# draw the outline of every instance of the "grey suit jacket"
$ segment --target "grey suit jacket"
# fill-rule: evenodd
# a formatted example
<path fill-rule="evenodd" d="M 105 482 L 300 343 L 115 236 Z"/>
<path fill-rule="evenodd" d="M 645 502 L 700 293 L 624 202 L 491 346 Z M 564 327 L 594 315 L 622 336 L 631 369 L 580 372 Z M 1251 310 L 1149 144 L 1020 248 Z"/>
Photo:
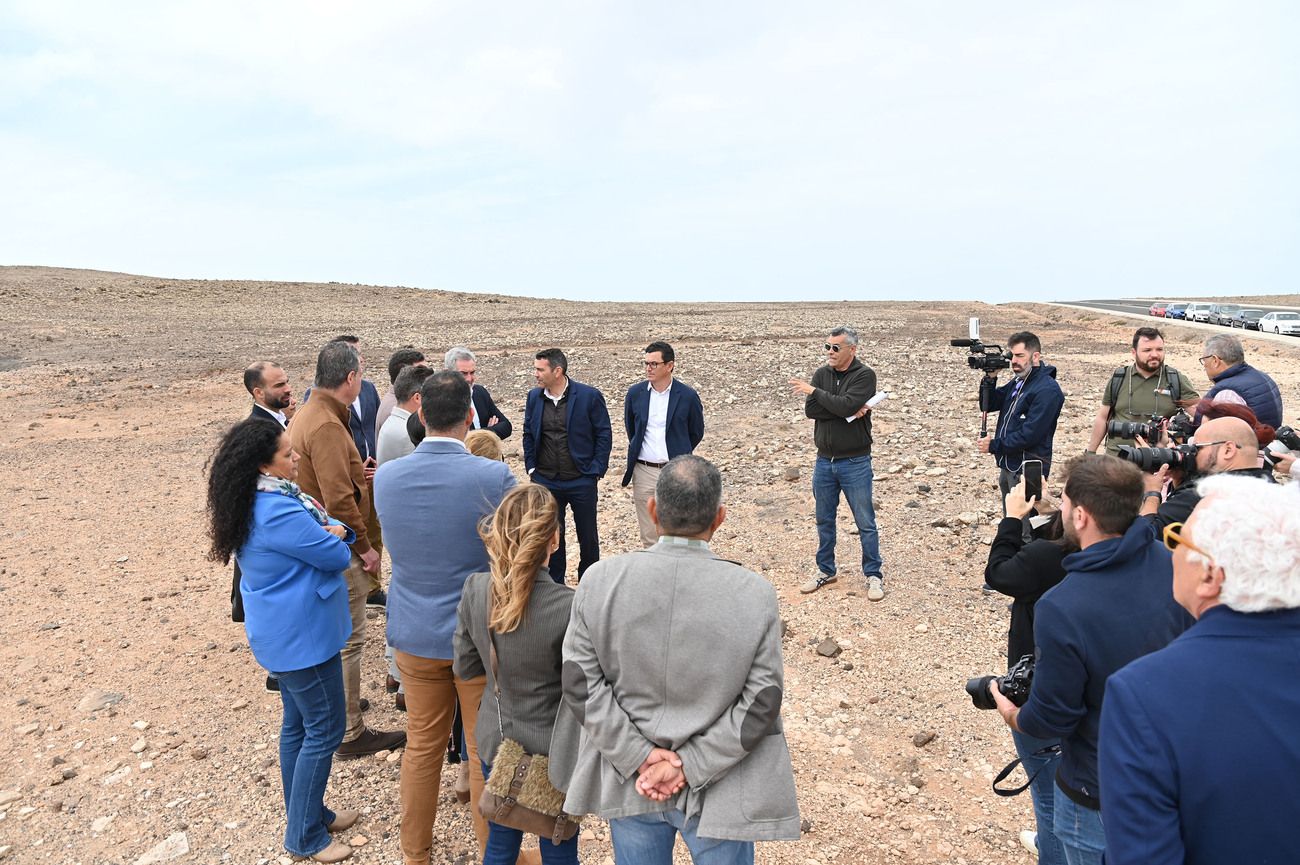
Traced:
<path fill-rule="evenodd" d="M 487 627 L 487 603 L 491 574 L 484 572 L 469 576 L 457 611 L 457 626 L 454 639 L 454 674 L 463 680 L 487 676 L 476 725 L 476 739 L 482 761 L 492 764 L 503 734 L 515 740 L 530 754 L 548 754 L 561 694 L 561 649 L 570 614 L 574 589 L 555 583 L 544 566 L 537 574 L 523 620 L 513 632 L 495 634 L 501 685 L 501 705 L 500 726 L 490 662 L 490 646 Z"/>
<path fill-rule="evenodd" d="M 717 558 L 706 548 L 663 539 L 650 549 L 600 561 L 586 572 L 575 593 L 569 629 L 564 644 L 564 698 L 551 744 L 551 779 L 566 795 L 566 812 L 577 814 L 593 812 L 609 819 L 677 808 L 698 818 L 701 837 L 738 840 L 798 839 L 800 827 L 793 775 L 780 717 L 783 679 L 777 593 L 766 580 L 734 563 Z M 663 804 L 646 799 L 635 790 L 636 771 L 655 746 L 675 750 L 682 761 L 688 787 Z"/>

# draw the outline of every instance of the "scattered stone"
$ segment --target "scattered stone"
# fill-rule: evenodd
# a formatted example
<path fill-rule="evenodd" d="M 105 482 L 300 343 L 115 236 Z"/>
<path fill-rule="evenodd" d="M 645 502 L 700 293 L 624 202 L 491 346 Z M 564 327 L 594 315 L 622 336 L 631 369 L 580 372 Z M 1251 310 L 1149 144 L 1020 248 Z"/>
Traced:
<path fill-rule="evenodd" d="M 797 466 L 789 466 L 784 469 L 783 476 L 786 481 L 795 481 L 799 479 L 801 475 L 801 469 Z"/>
<path fill-rule="evenodd" d="M 135 861 L 135 865 L 151 865 L 176 859 L 189 853 L 190 849 L 185 832 L 178 832 L 169 836 Z"/>
<path fill-rule="evenodd" d="M 802 833 L 810 833 L 812 830 L 812 823 L 807 819 L 802 819 L 800 829 Z"/>
<path fill-rule="evenodd" d="M 815 648 L 818 655 L 829 658 L 833 658 L 839 655 L 842 650 L 838 643 L 832 638 L 827 637 Z"/>
<path fill-rule="evenodd" d="M 920 622 L 915 627 L 915 631 L 918 633 L 926 633 L 928 630 L 928 624 L 924 622 Z"/>
<path fill-rule="evenodd" d="M 845 671 L 851 671 L 854 669 L 854 665 L 850 662 L 841 662 L 841 668 Z"/>
<path fill-rule="evenodd" d="M 131 726 L 135 729 L 140 731 L 144 731 L 148 729 L 150 725 L 149 721 L 141 720 L 136 720 Z"/>
<path fill-rule="evenodd" d="M 369 843 L 369 838 L 359 834 L 352 837 L 348 842 L 351 847 L 356 848 L 364 846 Z"/>
<path fill-rule="evenodd" d="M 43 631 L 47 631 L 56 630 L 61 628 L 61 623 L 57 622 L 48 622 L 41 625 L 38 630 Z"/>
<path fill-rule="evenodd" d="M 839 709 L 849 709 L 853 707 L 849 702 L 845 700 L 841 700 L 839 703 Z"/>
<path fill-rule="evenodd" d="M 12 849 L 12 845 L 5 844 L 7 845 L 0 845 L 0 859 L 6 858 Z"/>
<path fill-rule="evenodd" d="M 239 710 L 249 706 L 249 701 L 243 697 L 233 702 L 230 706 L 230 710 Z"/>
<path fill-rule="evenodd" d="M 83 697 L 76 708 L 79 713 L 88 713 L 102 710 L 117 704 L 124 698 L 123 694 L 105 691 L 98 689 L 90 689 Z"/>
<path fill-rule="evenodd" d="M 918 731 L 912 738 L 912 742 L 914 746 L 920 748 L 925 746 L 934 740 L 938 735 L 933 731 Z"/>
<path fill-rule="evenodd" d="M 596 840 L 595 832 L 592 829 L 588 828 L 582 830 L 580 834 L 580 840 L 592 842 Z"/>
<path fill-rule="evenodd" d="M 115 819 L 115 815 L 108 815 L 99 817 L 92 821 L 91 830 L 96 833 L 103 833 Z"/>
<path fill-rule="evenodd" d="M 401 759 L 402 753 L 401 751 L 393 751 L 385 758 L 387 763 L 392 764 L 398 763 Z"/>
<path fill-rule="evenodd" d="M 209 751 L 206 747 L 198 746 L 191 750 L 191 757 L 196 760 L 201 760 L 207 758 L 209 755 Z"/>
<path fill-rule="evenodd" d="M 917 484 L 917 491 L 921 493 L 930 493 L 931 489 L 930 485 L 923 483 Z"/>
<path fill-rule="evenodd" d="M 920 503 L 914 500 L 908 500 L 905 505 L 906 508 L 919 508 L 921 507 Z"/>
<path fill-rule="evenodd" d="M 142 737 L 135 741 L 130 748 L 131 752 L 135 754 L 141 754 L 147 747 L 147 743 L 146 739 Z"/>
<path fill-rule="evenodd" d="M 16 733 L 20 735 L 28 735 L 34 733 L 41 728 L 41 724 L 38 722 L 32 722 L 27 724 L 21 725 L 14 728 Z"/>
<path fill-rule="evenodd" d="M 22 798 L 22 792 L 15 790 L 7 790 L 5 791 L 0 791 L 0 810 Z"/>

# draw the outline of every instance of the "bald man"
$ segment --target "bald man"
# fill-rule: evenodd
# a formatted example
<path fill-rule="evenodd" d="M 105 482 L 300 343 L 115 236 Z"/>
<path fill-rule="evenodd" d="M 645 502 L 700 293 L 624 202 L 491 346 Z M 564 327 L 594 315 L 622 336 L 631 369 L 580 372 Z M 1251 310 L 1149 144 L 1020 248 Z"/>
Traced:
<path fill-rule="evenodd" d="M 1259 447 L 1255 432 L 1244 420 L 1232 417 L 1224 417 L 1203 422 L 1189 443 L 1196 448 L 1194 477 L 1185 481 L 1161 501 L 1161 493 L 1169 466 L 1165 465 L 1155 472 L 1144 474 L 1145 491 L 1140 515 L 1151 521 L 1158 533 L 1168 524 L 1186 521 L 1201 498 L 1194 481 L 1200 477 L 1224 473 L 1264 479 L 1270 483 L 1274 483 L 1271 470 L 1260 467 Z"/>

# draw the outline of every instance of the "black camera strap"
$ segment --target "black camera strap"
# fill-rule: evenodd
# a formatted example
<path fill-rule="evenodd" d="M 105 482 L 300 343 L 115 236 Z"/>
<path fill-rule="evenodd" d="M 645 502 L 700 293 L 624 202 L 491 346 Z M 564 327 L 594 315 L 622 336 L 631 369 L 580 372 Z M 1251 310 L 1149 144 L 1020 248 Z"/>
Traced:
<path fill-rule="evenodd" d="M 1012 789 L 999 788 L 998 784 L 1007 778 L 1022 761 L 1022 758 L 1018 757 L 999 772 L 992 782 L 992 789 L 998 795 L 1004 797 L 1012 797 L 1020 794 L 1031 786 L 1042 769 L 1034 772 L 1023 785 Z M 1061 748 L 1059 744 L 1054 744 L 1038 750 L 1030 756 L 1037 757 L 1043 757 L 1059 755 Z"/>

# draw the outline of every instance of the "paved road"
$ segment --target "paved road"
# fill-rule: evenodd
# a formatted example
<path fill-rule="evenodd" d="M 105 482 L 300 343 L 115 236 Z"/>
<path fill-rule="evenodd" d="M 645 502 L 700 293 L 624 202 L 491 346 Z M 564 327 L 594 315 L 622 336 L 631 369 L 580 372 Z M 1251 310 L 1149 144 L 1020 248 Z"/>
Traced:
<path fill-rule="evenodd" d="M 1278 335 L 1251 330 L 1232 329 L 1201 322 L 1188 322 L 1183 320 L 1156 318 L 1150 315 L 1148 311 L 1153 299 L 1134 298 L 1128 299 L 1087 300 L 1055 303 L 1047 302 L 1051 305 L 1080 309 L 1095 310 L 1144 320 L 1162 327 L 1178 326 L 1217 332 L 1227 331 L 1243 336 L 1281 342 L 1294 343 L 1297 337 L 1289 335 Z M 1262 305 L 1252 305 L 1248 308 L 1256 308 L 1268 311 L 1300 311 L 1292 307 L 1285 307 Z"/>

